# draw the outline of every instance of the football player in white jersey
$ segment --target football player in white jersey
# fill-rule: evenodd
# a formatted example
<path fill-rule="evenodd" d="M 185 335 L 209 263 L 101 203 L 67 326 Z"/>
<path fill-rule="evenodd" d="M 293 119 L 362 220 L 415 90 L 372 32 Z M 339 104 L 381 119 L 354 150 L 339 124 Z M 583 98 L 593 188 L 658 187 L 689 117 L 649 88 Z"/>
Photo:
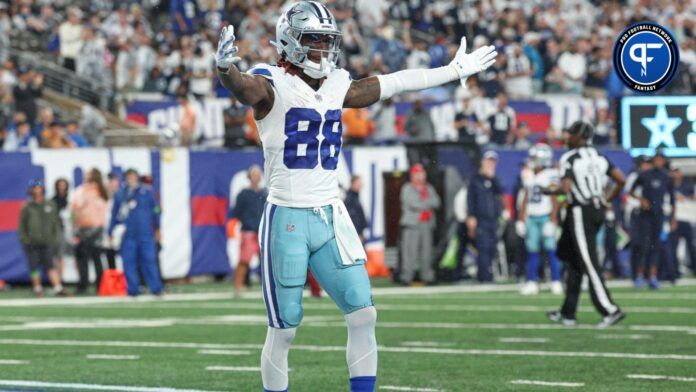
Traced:
<path fill-rule="evenodd" d="M 560 180 L 558 171 L 552 167 L 553 153 L 551 148 L 545 144 L 537 144 L 528 151 L 533 172 L 524 182 L 524 194 L 517 224 L 517 233 L 524 237 L 528 253 L 527 268 L 527 280 L 519 292 L 523 295 L 535 295 L 539 293 L 538 273 L 540 262 L 540 251 L 542 246 L 549 259 L 551 275 L 551 281 L 549 285 L 552 293 L 559 295 L 563 292 L 560 273 L 560 266 L 556 254 L 556 238 L 557 218 L 559 205 L 555 197 L 543 194 L 543 190 L 558 186 Z"/>
<path fill-rule="evenodd" d="M 303 315 L 301 300 L 308 268 L 344 314 L 348 328 L 347 357 L 351 391 L 374 391 L 377 371 L 377 348 L 375 336 L 376 312 L 372 302 L 370 284 L 364 265 L 366 256 L 356 232 L 340 199 L 336 171 L 342 144 L 341 108 L 362 108 L 405 91 L 416 91 L 464 79 L 491 66 L 497 54 L 493 46 L 484 46 L 467 55 L 465 38 L 451 63 L 440 68 L 407 70 L 353 81 L 348 72 L 335 66 L 339 55 L 340 32 L 332 13 L 322 4 L 315 1 L 302 1 L 288 6 L 278 19 L 274 44 L 280 57 L 276 65 L 259 64 L 244 74 L 234 65 L 238 60 L 233 25 L 222 30 L 215 61 L 221 83 L 243 103 L 252 107 L 263 147 L 269 195 L 260 230 L 263 288 L 269 323 L 261 360 L 262 383 L 265 391 L 286 391 L 288 387 L 288 352 Z"/>

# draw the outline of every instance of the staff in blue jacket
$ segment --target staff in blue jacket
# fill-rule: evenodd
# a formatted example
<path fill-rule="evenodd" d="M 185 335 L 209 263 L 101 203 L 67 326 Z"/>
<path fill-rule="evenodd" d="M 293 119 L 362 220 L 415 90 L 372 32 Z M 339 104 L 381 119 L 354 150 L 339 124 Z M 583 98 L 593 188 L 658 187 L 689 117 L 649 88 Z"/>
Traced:
<path fill-rule="evenodd" d="M 495 173 L 498 156 L 495 151 L 489 150 L 484 153 L 479 172 L 472 177 L 468 186 L 467 199 L 467 206 L 468 216 L 466 220 L 466 224 L 469 238 L 474 240 L 478 252 L 477 263 L 477 281 L 482 282 L 493 282 L 492 264 L 496 251 L 498 241 L 497 230 L 498 220 L 503 209 L 502 188 Z"/>
<path fill-rule="evenodd" d="M 159 218 L 160 210 L 150 186 L 140 184 L 137 171 L 133 169 L 128 169 L 125 174 L 126 185 L 117 192 L 114 198 L 110 223 L 108 232 L 111 239 L 114 226 L 118 224 L 125 224 L 125 231 L 120 250 L 126 278 L 128 295 L 135 296 L 139 295 L 140 280 L 139 271 L 141 272 L 151 292 L 156 296 L 162 293 L 162 284 L 158 270 L 156 252 L 156 238 L 159 234 Z"/>

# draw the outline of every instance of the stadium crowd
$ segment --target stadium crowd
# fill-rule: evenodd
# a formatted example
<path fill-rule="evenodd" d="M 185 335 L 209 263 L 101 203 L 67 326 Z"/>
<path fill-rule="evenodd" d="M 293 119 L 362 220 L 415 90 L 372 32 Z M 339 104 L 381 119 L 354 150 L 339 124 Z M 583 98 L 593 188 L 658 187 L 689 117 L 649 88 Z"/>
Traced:
<path fill-rule="evenodd" d="M 440 66 L 447 63 L 458 46 L 459 36 L 467 36 L 472 47 L 494 43 L 501 54 L 497 63 L 482 74 L 468 79 L 468 90 L 450 86 L 435 89 L 404 99 L 461 100 L 460 117 L 456 125 L 461 140 L 527 148 L 536 138 L 524 123 L 516 124 L 513 110 L 506 106 L 507 99 L 529 99 L 540 93 L 581 95 L 598 100 L 595 118 L 598 144 L 616 144 L 614 109 L 616 99 L 627 93 L 610 65 L 613 42 L 626 25 L 648 18 L 669 27 L 679 42 L 682 62 L 675 80 L 665 91 L 669 94 L 690 94 L 696 90 L 696 3 L 678 0 L 604 1 L 577 0 L 501 1 L 432 0 L 402 1 L 375 0 L 326 0 L 342 28 L 342 65 L 357 79 L 407 68 Z M 83 146 L 61 122 L 51 133 L 65 136 L 48 142 L 41 131 L 34 130 L 36 110 L 26 106 L 40 94 L 41 76 L 27 69 L 17 69 L 10 55 L 11 40 L 29 36 L 37 38 L 50 58 L 79 75 L 113 87 L 122 100 L 142 91 L 176 97 L 188 94 L 196 98 L 226 95 L 215 79 L 213 54 L 221 27 L 228 24 L 235 26 L 242 59 L 239 68 L 243 70 L 258 62 L 275 63 L 278 54 L 270 42 L 275 35 L 275 22 L 285 3 L 279 0 L 145 0 L 122 2 L 17 0 L 0 2 L 0 92 L 3 102 L 2 140 L 11 139 L 10 148 Z M 403 139 L 433 140 L 432 125 L 419 116 L 418 105 L 413 109 L 405 135 L 398 134 L 395 122 L 395 109 L 390 101 L 367 110 L 345 110 L 345 139 L 352 141 Z M 471 114 L 469 101 L 484 97 L 497 98 L 499 110 L 484 116 Z M 97 141 L 86 134 L 99 132 L 91 127 L 80 130 L 93 146 Z M 558 137 L 560 129 L 550 129 L 545 138 Z M 239 133 L 233 122 L 227 122 L 230 131 Z M 236 141 L 225 144 L 231 146 L 249 143 Z M 32 129 L 29 137 L 24 122 Z"/>

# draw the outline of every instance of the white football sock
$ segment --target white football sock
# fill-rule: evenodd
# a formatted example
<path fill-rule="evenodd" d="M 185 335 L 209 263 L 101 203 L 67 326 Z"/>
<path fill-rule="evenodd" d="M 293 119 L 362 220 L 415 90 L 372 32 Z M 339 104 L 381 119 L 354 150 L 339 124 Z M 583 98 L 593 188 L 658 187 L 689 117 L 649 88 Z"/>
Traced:
<path fill-rule="evenodd" d="M 263 348 L 261 360 L 261 369 L 263 386 L 266 390 L 275 391 L 285 391 L 288 387 L 288 363 L 287 359 L 289 350 L 296 333 L 297 328 L 280 329 L 269 327 L 267 333 L 266 341 Z"/>
<path fill-rule="evenodd" d="M 370 306 L 356 311 L 345 316 L 348 328 L 348 336 L 346 356 L 349 369 L 350 377 L 371 376 L 376 376 L 377 372 L 377 347 L 375 333 L 375 328 L 377 317 L 377 313 L 374 306 Z"/>

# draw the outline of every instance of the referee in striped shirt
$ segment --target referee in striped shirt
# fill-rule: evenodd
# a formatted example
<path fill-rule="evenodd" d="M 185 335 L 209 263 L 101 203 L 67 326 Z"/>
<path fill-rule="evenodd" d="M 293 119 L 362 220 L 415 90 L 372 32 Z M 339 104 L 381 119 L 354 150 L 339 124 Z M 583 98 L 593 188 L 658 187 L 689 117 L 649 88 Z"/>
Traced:
<path fill-rule="evenodd" d="M 612 300 L 603 280 L 596 250 L 596 236 L 605 219 L 606 206 L 619 194 L 625 182 L 622 172 L 611 163 L 591 145 L 593 126 L 587 122 L 579 121 L 572 124 L 565 132 L 566 142 L 570 150 L 560 158 L 561 188 L 550 192 L 567 196 L 568 204 L 557 249 L 558 257 L 566 263 L 567 270 L 566 281 L 566 297 L 560 310 L 547 313 L 549 319 L 571 326 L 576 324 L 576 312 L 580 294 L 583 275 L 588 275 L 590 295 L 595 308 L 604 318 L 597 326 L 603 328 L 617 323 L 626 316 Z M 613 180 L 614 186 L 609 194 L 605 196 L 604 187 L 608 176 Z"/>

